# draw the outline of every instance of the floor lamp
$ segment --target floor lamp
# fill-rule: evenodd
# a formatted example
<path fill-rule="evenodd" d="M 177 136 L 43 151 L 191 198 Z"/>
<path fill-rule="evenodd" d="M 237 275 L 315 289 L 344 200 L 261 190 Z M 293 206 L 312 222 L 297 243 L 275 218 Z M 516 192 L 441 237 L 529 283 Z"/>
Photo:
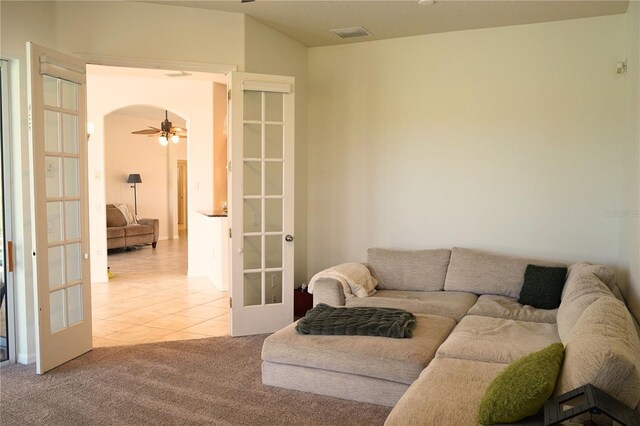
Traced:
<path fill-rule="evenodd" d="M 137 211 L 137 189 L 136 185 L 142 182 L 140 174 L 129 174 L 127 179 L 127 183 L 134 184 L 130 187 L 134 189 L 134 209 L 136 217 L 137 217 L 138 212 Z"/>

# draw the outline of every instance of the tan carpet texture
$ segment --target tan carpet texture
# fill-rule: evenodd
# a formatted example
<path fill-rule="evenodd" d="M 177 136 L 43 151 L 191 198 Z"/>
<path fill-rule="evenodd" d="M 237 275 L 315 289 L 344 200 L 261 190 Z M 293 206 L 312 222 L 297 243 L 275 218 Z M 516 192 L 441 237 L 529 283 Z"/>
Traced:
<path fill-rule="evenodd" d="M 16 425 L 188 425 L 382 425 L 389 412 L 390 408 L 266 386 L 261 383 L 260 352 L 265 335 L 235 338 L 223 337 L 128 346 L 98 348 L 41 376 L 36 375 L 34 366 L 17 365 L 4 368 L 0 371 L 0 422 L 3 426 Z"/>

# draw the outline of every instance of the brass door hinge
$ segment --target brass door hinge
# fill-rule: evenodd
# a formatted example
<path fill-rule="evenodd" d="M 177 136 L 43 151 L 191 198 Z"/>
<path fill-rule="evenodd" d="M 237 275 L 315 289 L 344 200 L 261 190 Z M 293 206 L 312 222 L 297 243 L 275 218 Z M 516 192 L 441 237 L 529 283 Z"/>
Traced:
<path fill-rule="evenodd" d="M 232 308 L 232 299 L 233 298 L 229 297 L 229 308 Z"/>
<path fill-rule="evenodd" d="M 229 228 L 229 238 L 232 238 L 232 230 L 233 229 Z"/>
<path fill-rule="evenodd" d="M 228 101 L 232 100 L 231 99 L 231 90 L 229 90 L 228 93 Z"/>

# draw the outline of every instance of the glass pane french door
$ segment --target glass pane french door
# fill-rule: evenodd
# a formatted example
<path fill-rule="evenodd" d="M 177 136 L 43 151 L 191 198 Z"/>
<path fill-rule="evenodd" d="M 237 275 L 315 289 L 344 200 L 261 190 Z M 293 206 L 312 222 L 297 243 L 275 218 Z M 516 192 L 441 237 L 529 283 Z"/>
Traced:
<path fill-rule="evenodd" d="M 33 193 L 35 240 L 34 260 L 37 273 L 37 346 L 36 371 L 41 374 L 92 349 L 91 323 L 89 249 L 86 111 L 86 65 L 78 59 L 28 42 L 29 97 L 31 113 L 30 137 L 32 158 Z"/>
<path fill-rule="evenodd" d="M 283 229 L 283 169 L 284 160 L 283 151 L 283 102 L 284 94 L 255 91 L 244 91 L 244 120 L 243 178 L 244 186 L 243 209 L 244 213 L 243 228 L 244 274 L 244 306 L 250 306 L 282 303 L 283 243 L 284 236 Z"/>
<path fill-rule="evenodd" d="M 232 73 L 231 80 L 230 146 L 231 170 L 228 181 L 231 197 L 230 213 L 232 237 L 231 246 L 231 336 L 273 332 L 293 321 L 293 244 L 294 127 L 294 79 L 290 77 L 241 73 Z"/>
<path fill-rule="evenodd" d="M 78 123 L 78 84 L 45 75 L 43 79 L 44 94 L 45 158 L 47 231 L 49 276 L 50 328 L 51 334 L 83 321 L 82 259 L 80 217 L 80 165 Z"/>

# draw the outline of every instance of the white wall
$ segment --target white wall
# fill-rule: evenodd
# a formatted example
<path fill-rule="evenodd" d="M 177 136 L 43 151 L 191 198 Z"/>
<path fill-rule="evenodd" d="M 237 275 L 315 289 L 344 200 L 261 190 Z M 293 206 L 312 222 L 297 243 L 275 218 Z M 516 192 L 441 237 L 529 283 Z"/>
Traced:
<path fill-rule="evenodd" d="M 621 138 L 625 77 L 616 75 L 615 66 L 624 56 L 624 15 L 588 19 L 459 32 L 309 49 L 309 165 L 309 276 L 334 263 L 365 260 L 367 247 L 425 248 L 463 246 L 570 261 L 584 260 L 618 266 L 619 220 L 606 216 L 606 210 L 620 208 L 621 162 L 629 147 Z"/>
<path fill-rule="evenodd" d="M 212 107 L 213 97 L 212 82 L 200 81 L 159 79 L 106 75 L 91 71 L 96 69 L 90 66 L 87 79 L 88 99 L 88 121 L 95 123 L 96 129 L 89 146 L 89 177 L 90 198 L 92 281 L 103 282 L 107 280 L 105 273 L 107 265 L 105 215 L 104 164 L 102 159 L 104 154 L 104 125 L 103 118 L 106 114 L 130 105 L 149 105 L 172 111 L 186 120 L 189 128 L 188 157 L 188 180 L 189 184 L 188 211 L 189 230 L 188 253 L 188 276 L 207 276 L 211 259 L 201 256 L 200 247 L 208 245 L 210 236 L 204 230 L 204 224 L 197 220 L 198 210 L 212 210 L 213 176 L 212 170 L 213 148 L 213 132 Z M 169 194 L 170 206 L 169 212 L 177 225 L 177 173 L 170 173 L 168 177 L 170 190 Z M 176 147 L 167 146 L 170 164 L 174 164 L 177 159 Z M 140 186 L 139 196 L 144 197 L 144 175 Z M 173 235 L 173 228 L 167 230 L 168 235 Z"/>
<path fill-rule="evenodd" d="M 146 218 L 159 218 L 159 240 L 173 238 L 169 231 L 172 227 L 177 228 L 176 218 L 169 215 L 171 204 L 169 198 L 169 173 L 173 173 L 177 166 L 176 161 L 169 163 L 169 151 L 175 151 L 177 157 L 180 150 L 186 151 L 186 141 L 182 139 L 178 145 L 170 144 L 166 147 L 159 145 L 157 137 L 130 134 L 135 130 L 145 129 L 149 126 L 158 127 L 164 116 L 164 110 L 157 109 L 159 119 L 155 120 L 134 117 L 116 112 L 105 116 L 105 171 L 104 175 L 106 203 L 127 203 L 134 207 L 134 192 L 127 180 L 129 173 L 140 173 L 143 182 L 137 185 L 137 196 L 138 216 Z M 174 125 L 181 125 L 174 120 Z"/>
<path fill-rule="evenodd" d="M 640 188 L 640 73 L 640 2 L 632 1 L 625 16 L 626 57 L 628 62 L 628 73 L 624 78 L 624 91 L 626 98 L 622 100 L 626 110 L 623 119 L 622 132 L 625 154 L 622 159 L 621 168 L 624 172 L 621 183 L 622 193 L 620 204 L 622 214 L 617 219 L 620 223 L 620 246 L 618 284 L 630 308 L 637 318 L 640 319 L 640 255 L 639 244 L 640 229 L 638 225 L 640 210 L 639 194 Z"/>
<path fill-rule="evenodd" d="M 307 48 L 301 44 L 266 26 L 247 15 L 246 19 L 245 34 L 246 43 L 245 62 L 246 70 L 251 72 L 291 76 L 295 77 L 295 169 L 295 213 L 294 222 L 295 235 L 294 248 L 295 266 L 294 277 L 295 285 L 298 286 L 307 280 L 307 221 L 308 217 L 307 202 L 307 163 L 308 159 L 307 138 Z"/>

